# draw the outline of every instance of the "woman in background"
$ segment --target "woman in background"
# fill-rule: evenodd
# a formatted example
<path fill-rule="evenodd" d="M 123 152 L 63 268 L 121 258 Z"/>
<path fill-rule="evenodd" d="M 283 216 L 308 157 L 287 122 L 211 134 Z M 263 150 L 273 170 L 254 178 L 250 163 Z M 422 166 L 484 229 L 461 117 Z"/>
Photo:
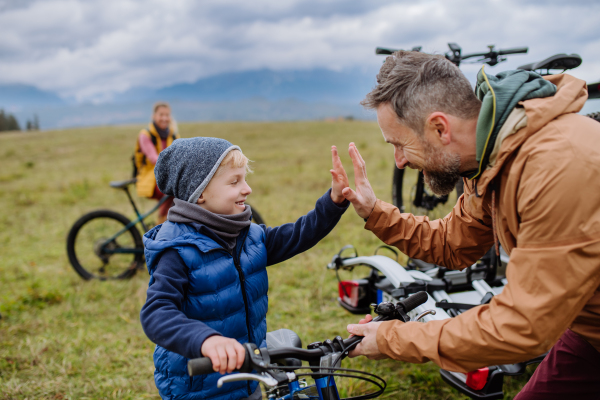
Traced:
<path fill-rule="evenodd" d="M 171 110 L 169 104 L 164 102 L 154 104 L 152 120 L 148 127 L 140 131 L 136 145 L 135 156 L 135 163 L 137 171 L 137 179 L 136 188 L 138 196 L 143 197 L 160 200 L 165 196 L 157 187 L 154 172 L 154 167 L 157 161 L 159 153 L 172 144 L 175 139 L 179 138 L 175 124 L 171 116 Z M 160 206 L 158 216 L 158 224 L 163 223 L 166 219 L 169 208 L 173 205 L 172 197 Z"/>

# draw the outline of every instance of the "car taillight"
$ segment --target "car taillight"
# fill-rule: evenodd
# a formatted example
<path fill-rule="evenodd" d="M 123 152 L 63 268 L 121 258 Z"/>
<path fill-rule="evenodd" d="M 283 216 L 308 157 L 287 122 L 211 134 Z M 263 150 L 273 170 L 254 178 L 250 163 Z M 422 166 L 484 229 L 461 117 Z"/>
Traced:
<path fill-rule="evenodd" d="M 466 383 L 469 387 L 475 390 L 480 390 L 484 388 L 487 382 L 489 374 L 489 368 L 481 368 L 475 371 L 470 372 L 467 374 Z"/>
<path fill-rule="evenodd" d="M 368 284 L 367 280 L 362 279 L 360 280 L 340 281 L 338 285 L 339 297 L 342 301 L 351 306 L 354 307 L 362 306 L 364 302 L 363 299 L 366 300 L 366 287 Z"/>

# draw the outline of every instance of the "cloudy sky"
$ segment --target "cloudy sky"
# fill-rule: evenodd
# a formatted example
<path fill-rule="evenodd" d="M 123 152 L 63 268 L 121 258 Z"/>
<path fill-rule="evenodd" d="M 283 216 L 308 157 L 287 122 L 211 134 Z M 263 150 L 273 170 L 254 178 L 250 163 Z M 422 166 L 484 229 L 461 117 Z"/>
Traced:
<path fill-rule="evenodd" d="M 325 68 L 336 70 L 357 69 L 375 73 L 383 59 L 374 55 L 375 46 L 406 48 L 421 45 L 425 52 L 447 52 L 447 41 L 462 45 L 464 53 L 484 51 L 489 43 L 501 48 L 529 46 L 529 55 L 514 56 L 490 71 L 499 71 L 544 58 L 556 53 L 579 53 L 585 62 L 572 74 L 587 80 L 600 80 L 600 1 L 452 0 L 365 1 L 339 0 L 82 0 L 0 0 L 0 83 L 27 83 L 81 101 L 101 101 L 110 99 L 114 94 L 137 86 L 158 87 L 181 82 L 192 82 L 200 78 L 226 72 L 261 69 L 290 70 Z M 461 68 L 471 79 L 478 66 L 466 65 Z"/>

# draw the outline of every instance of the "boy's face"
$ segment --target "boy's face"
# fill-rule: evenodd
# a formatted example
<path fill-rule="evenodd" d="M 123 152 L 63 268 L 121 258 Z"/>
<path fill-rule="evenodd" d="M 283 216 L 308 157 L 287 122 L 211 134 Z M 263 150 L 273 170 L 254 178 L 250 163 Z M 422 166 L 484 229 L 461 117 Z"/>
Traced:
<path fill-rule="evenodd" d="M 245 167 L 236 168 L 228 166 L 222 166 L 218 172 L 211 180 L 206 188 L 198 200 L 197 204 L 209 211 L 217 214 L 228 215 L 239 214 L 245 210 L 245 201 L 247 197 L 252 191 L 250 187 L 245 181 L 246 171 Z"/>

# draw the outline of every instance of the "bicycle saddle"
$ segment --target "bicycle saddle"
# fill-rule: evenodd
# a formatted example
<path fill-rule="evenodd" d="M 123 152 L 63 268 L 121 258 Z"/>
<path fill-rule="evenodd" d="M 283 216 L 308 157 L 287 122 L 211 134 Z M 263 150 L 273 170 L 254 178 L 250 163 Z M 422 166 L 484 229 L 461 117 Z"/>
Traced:
<path fill-rule="evenodd" d="M 268 349 L 270 350 L 278 348 L 294 347 L 298 348 L 302 348 L 302 344 L 301 340 L 297 334 L 291 330 L 287 329 L 281 329 L 270 332 L 267 332 L 266 339 Z M 286 366 L 301 366 L 303 361 L 293 358 L 287 358 L 278 361 L 278 364 Z"/>
<path fill-rule="evenodd" d="M 302 344 L 301 340 L 297 334 L 291 330 L 287 329 L 281 329 L 270 332 L 267 332 L 266 339 L 268 349 L 291 347 L 302 348 Z"/>
<path fill-rule="evenodd" d="M 137 178 L 132 178 L 132 179 L 121 181 L 112 181 L 108 184 L 113 188 L 116 188 L 121 189 L 126 187 L 129 185 L 137 182 Z"/>
<path fill-rule="evenodd" d="M 575 54 L 568 54 L 560 53 L 547 58 L 541 61 L 523 65 L 517 68 L 518 69 L 529 71 L 533 71 L 543 69 L 549 70 L 552 69 L 557 69 L 566 70 L 573 69 L 577 67 L 582 64 L 582 59 L 579 55 Z"/>

